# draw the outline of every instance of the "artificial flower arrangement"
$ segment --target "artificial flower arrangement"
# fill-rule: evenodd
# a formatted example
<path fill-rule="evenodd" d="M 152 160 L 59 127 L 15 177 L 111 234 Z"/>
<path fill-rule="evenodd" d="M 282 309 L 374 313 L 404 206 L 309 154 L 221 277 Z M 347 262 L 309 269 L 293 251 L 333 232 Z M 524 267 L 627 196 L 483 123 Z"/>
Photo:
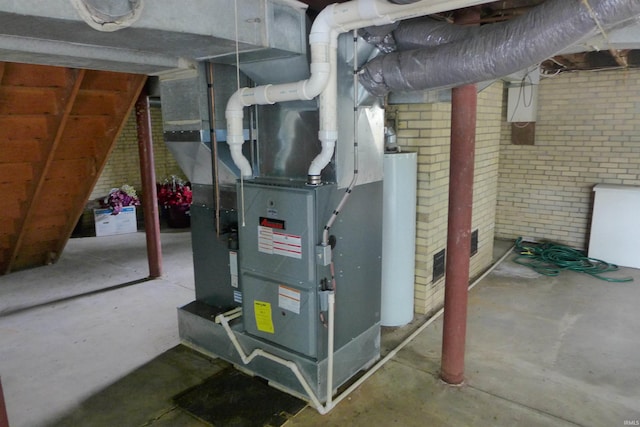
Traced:
<path fill-rule="evenodd" d="M 192 192 L 190 183 L 186 182 L 180 178 L 175 176 L 172 176 L 164 180 L 162 184 L 158 183 L 157 186 L 157 196 L 159 204 L 164 207 L 179 206 L 189 206 L 192 202 Z"/>
<path fill-rule="evenodd" d="M 101 207 L 111 209 L 111 215 L 117 215 L 121 212 L 123 207 L 130 206 L 140 206 L 140 201 L 134 188 L 131 185 L 125 184 L 118 188 L 113 188 L 105 198 L 100 200 Z"/>

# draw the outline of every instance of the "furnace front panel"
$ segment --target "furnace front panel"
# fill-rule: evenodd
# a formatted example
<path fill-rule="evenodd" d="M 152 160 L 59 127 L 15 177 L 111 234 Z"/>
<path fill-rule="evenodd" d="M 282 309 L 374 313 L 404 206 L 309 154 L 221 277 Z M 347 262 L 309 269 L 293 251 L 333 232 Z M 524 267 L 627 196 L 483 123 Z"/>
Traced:
<path fill-rule="evenodd" d="M 320 325 L 319 289 L 322 278 L 318 277 L 315 255 L 315 247 L 321 239 L 322 225 L 318 218 L 318 203 L 327 199 L 321 196 L 327 193 L 331 187 L 280 186 L 264 184 L 244 183 L 245 209 L 245 226 L 240 228 L 240 278 L 243 294 L 244 329 L 250 334 L 313 358 L 319 358 Z"/>

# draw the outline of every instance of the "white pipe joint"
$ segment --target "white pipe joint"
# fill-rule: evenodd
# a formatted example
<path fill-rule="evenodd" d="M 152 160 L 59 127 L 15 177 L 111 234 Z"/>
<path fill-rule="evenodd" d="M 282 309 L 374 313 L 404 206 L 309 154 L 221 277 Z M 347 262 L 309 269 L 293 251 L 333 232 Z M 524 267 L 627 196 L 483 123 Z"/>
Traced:
<path fill-rule="evenodd" d="M 263 86 L 259 86 L 254 89 L 254 103 L 258 105 L 265 105 L 269 104 L 270 105 L 275 103 L 275 101 L 271 100 L 269 96 L 269 91 L 274 85 L 268 84 Z"/>
<path fill-rule="evenodd" d="M 331 30 L 335 27 L 334 12 L 336 4 L 330 4 L 321 11 L 313 22 L 309 36 L 309 45 L 320 44 L 330 44 Z"/>
<path fill-rule="evenodd" d="M 240 170 L 241 175 L 246 178 L 250 178 L 253 175 L 251 166 L 249 162 L 242 153 L 242 144 L 244 143 L 243 120 L 243 107 L 247 105 L 245 102 L 247 98 L 253 98 L 247 88 L 242 88 L 233 94 L 228 103 L 225 113 L 225 117 L 227 121 L 227 141 L 233 161 Z"/>
<path fill-rule="evenodd" d="M 252 177 L 253 173 L 249 161 L 243 156 L 241 147 L 244 142 L 243 125 L 243 108 L 247 106 L 271 104 L 279 102 L 298 100 L 311 100 L 318 96 L 326 87 L 331 74 L 331 65 L 329 61 L 329 54 L 330 46 L 336 42 L 331 40 L 334 35 L 331 30 L 332 14 L 333 7 L 327 7 L 318 16 L 312 27 L 310 38 L 310 49 L 312 62 L 310 66 L 310 75 L 309 79 L 297 82 L 274 85 L 266 85 L 253 88 L 242 88 L 235 92 L 228 102 L 225 115 L 227 119 L 227 140 L 233 161 L 241 171 L 243 177 Z"/>
<path fill-rule="evenodd" d="M 310 69 L 311 75 L 309 79 L 301 82 L 302 87 L 301 92 L 304 100 L 310 100 L 318 96 L 326 86 L 329 79 L 331 68 L 330 64 L 327 62 L 323 62 L 319 63 L 310 63 Z"/>
<path fill-rule="evenodd" d="M 371 22 L 374 26 L 389 24 L 396 22 L 388 16 L 380 12 L 378 6 L 380 0 L 360 0 L 357 2 L 357 6 L 360 19 Z"/>
<path fill-rule="evenodd" d="M 308 170 L 308 176 L 313 177 L 320 176 L 321 172 L 329 163 L 332 159 L 337 138 L 337 131 L 319 131 L 319 138 L 321 141 L 321 151 L 313 160 Z"/>
<path fill-rule="evenodd" d="M 393 4 L 383 0 L 353 0 L 345 3 L 329 5 L 319 14 L 313 23 L 309 37 L 311 58 L 311 75 L 308 80 L 280 85 L 270 85 L 241 89 L 232 96 L 227 107 L 227 141 L 230 147 L 233 160 L 240 169 L 243 176 L 249 177 L 253 175 L 249 161 L 242 155 L 243 131 L 242 107 L 258 104 L 271 104 L 279 102 L 298 100 L 310 100 L 322 93 L 320 104 L 321 115 L 321 128 L 326 135 L 320 135 L 322 150 L 309 167 L 309 176 L 319 177 L 321 171 L 331 160 L 337 137 L 333 135 L 335 131 L 335 122 L 332 111 L 336 108 L 336 95 L 332 80 L 336 78 L 335 74 L 335 52 L 338 34 L 367 26 L 388 24 L 399 20 L 444 10 L 445 0 L 423 0 L 406 5 Z"/>

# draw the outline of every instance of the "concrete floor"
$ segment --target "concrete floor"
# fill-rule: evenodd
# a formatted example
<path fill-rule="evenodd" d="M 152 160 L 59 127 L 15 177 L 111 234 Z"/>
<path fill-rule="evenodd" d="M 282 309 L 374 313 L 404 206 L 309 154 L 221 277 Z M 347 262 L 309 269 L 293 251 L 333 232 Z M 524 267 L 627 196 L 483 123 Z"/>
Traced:
<path fill-rule="evenodd" d="M 287 422 L 287 426 L 335 426 L 358 425 L 383 426 L 558 426 L 573 425 L 596 426 L 638 425 L 640 421 L 640 339 L 636 338 L 640 319 L 640 270 L 624 269 L 618 275 L 633 275 L 635 282 L 622 284 L 609 283 L 568 271 L 555 278 L 541 276 L 507 259 L 470 292 L 465 386 L 449 387 L 438 380 L 442 324 L 439 318 L 328 415 L 322 416 L 309 407 Z M 76 298 L 67 297 L 143 278 L 147 275 L 144 234 L 72 239 L 58 264 L 0 277 L 0 370 L 11 426 L 200 426 L 205 425 L 174 406 L 170 398 L 226 367 L 225 362 L 211 360 L 178 344 L 176 308 L 194 299 L 189 232 L 162 233 L 165 273 L 164 278 Z M 385 334 L 384 349 L 409 331 L 413 326 Z"/>

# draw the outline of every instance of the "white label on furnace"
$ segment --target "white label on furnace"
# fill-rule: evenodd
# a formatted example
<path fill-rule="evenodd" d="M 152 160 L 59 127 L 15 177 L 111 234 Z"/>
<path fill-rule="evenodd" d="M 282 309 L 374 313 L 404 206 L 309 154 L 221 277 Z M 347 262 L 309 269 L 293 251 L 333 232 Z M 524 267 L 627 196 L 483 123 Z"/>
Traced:
<path fill-rule="evenodd" d="M 238 286 L 238 271 L 237 256 L 237 252 L 234 251 L 230 251 L 229 256 L 229 262 L 231 282 L 231 286 L 235 288 L 239 287 Z"/>
<path fill-rule="evenodd" d="M 279 307 L 293 312 L 300 315 L 300 292 L 296 290 L 286 286 L 280 285 L 278 291 L 278 305 Z"/>
<path fill-rule="evenodd" d="M 238 290 L 234 290 L 233 292 L 234 298 L 234 302 L 239 303 L 237 304 L 242 304 L 242 293 Z"/>
<path fill-rule="evenodd" d="M 302 240 L 301 236 L 292 235 L 277 231 L 269 227 L 258 226 L 258 250 L 263 253 L 279 255 L 300 259 L 302 258 Z"/>

